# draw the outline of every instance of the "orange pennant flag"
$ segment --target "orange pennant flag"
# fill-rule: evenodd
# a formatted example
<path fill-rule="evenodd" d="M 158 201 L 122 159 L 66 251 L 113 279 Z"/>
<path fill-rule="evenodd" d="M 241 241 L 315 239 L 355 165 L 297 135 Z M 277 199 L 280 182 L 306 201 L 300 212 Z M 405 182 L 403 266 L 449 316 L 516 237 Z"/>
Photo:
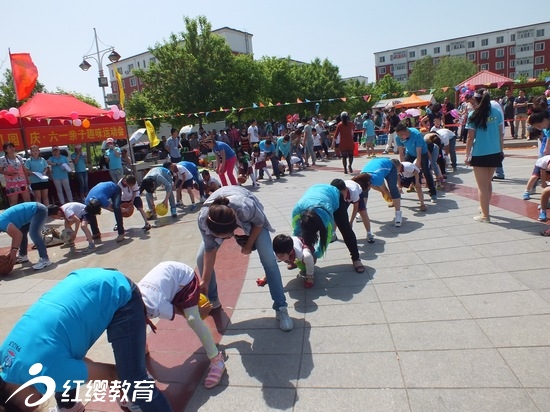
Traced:
<path fill-rule="evenodd" d="M 297 103 L 303 103 L 302 100 L 301 101 L 298 97 L 297 99 Z"/>
<path fill-rule="evenodd" d="M 346 97 L 342 97 L 341 100 L 344 102 L 346 102 L 347 98 Z"/>
<path fill-rule="evenodd" d="M 29 53 L 19 53 L 11 54 L 10 52 L 10 58 L 15 91 L 17 100 L 20 101 L 29 98 L 36 84 L 38 76 L 38 71 L 31 58 Z"/>
<path fill-rule="evenodd" d="M 445 92 L 450 88 L 448 87 L 443 87 L 442 90 L 444 92 Z"/>
<path fill-rule="evenodd" d="M 265 105 L 261 102 L 259 102 L 259 107 L 265 107 Z"/>

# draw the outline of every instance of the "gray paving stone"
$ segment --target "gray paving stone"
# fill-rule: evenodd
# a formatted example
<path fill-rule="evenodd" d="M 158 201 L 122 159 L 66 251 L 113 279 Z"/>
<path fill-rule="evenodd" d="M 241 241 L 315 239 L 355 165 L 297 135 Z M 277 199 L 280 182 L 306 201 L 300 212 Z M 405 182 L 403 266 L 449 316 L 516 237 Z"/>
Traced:
<path fill-rule="evenodd" d="M 527 388 L 527 391 L 530 395 L 540 410 L 541 411 L 546 411 L 550 410 L 550 389 Z"/>
<path fill-rule="evenodd" d="M 414 240 L 412 247 L 414 248 L 414 250 L 419 252 L 424 251 L 434 251 L 442 249 L 454 249 L 459 247 L 463 247 L 468 245 L 468 243 L 457 239 L 458 238 L 446 236 L 444 237 L 431 238 Z"/>
<path fill-rule="evenodd" d="M 441 262 L 453 262 L 460 261 L 460 262 L 471 259 L 481 258 L 484 257 L 473 248 L 469 246 L 464 246 L 462 247 L 456 247 L 452 249 L 452 253 L 435 253 L 432 251 L 421 251 L 417 252 L 418 256 L 422 259 L 423 262 L 430 264 Z"/>
<path fill-rule="evenodd" d="M 404 378 L 408 388 L 469 388 L 474 387 L 487 388 L 492 387 L 496 388 L 519 387 L 520 383 L 495 349 L 474 349 L 472 350 L 449 350 L 441 351 L 399 352 Z"/>
<path fill-rule="evenodd" d="M 302 359 L 302 365 L 300 371 L 300 388 L 346 388 L 350 389 L 381 388 L 404 388 L 403 381 L 395 352 L 374 352 L 358 354 L 314 354 L 310 357 Z"/>
<path fill-rule="evenodd" d="M 534 412 L 539 410 L 525 389 L 510 389 L 474 388 L 472 389 L 409 389 L 408 394 L 412 412 L 457 412 L 472 411 L 495 412 Z"/>
<path fill-rule="evenodd" d="M 306 321 L 311 327 L 332 326 L 381 324 L 386 322 L 380 303 L 374 303 L 356 303 L 345 305 L 326 305 L 318 306 L 313 310 L 306 312 L 305 317 Z"/>
<path fill-rule="evenodd" d="M 550 315 L 528 315 L 526 316 L 493 318 L 483 319 L 478 319 L 477 323 L 483 330 L 496 347 L 506 347 L 537 346 L 550 345 Z"/>
<path fill-rule="evenodd" d="M 505 241 L 486 244 L 478 244 L 475 249 L 485 257 L 500 256 L 506 256 L 512 254 L 518 254 L 537 253 L 542 250 L 540 245 L 522 240 L 516 240 L 512 241 Z M 495 237 L 499 239 L 499 236 Z"/>
<path fill-rule="evenodd" d="M 458 297 L 474 318 L 498 317 L 507 316 L 542 314 L 550 313 L 550 305 L 534 292 L 530 291 L 509 292 L 489 294 L 462 296 Z"/>
<path fill-rule="evenodd" d="M 539 388 L 546 388 L 550 387 L 550 369 L 548 366 L 550 363 L 550 347 L 547 346 L 543 347 L 515 348 L 502 348 L 498 350 L 518 378 L 524 387 Z"/>
<path fill-rule="evenodd" d="M 40 283 L 44 279 L 36 278 L 30 278 L 24 277 L 22 278 L 6 280 L 0 280 L 0 294 L 11 294 L 18 293 L 16 294 L 24 293 Z"/>
<path fill-rule="evenodd" d="M 309 347 L 312 353 L 357 353 L 370 352 L 391 351 L 395 349 L 387 325 L 377 324 L 379 325 L 365 325 L 343 326 L 323 327 L 311 328 L 309 332 Z M 346 342 L 346 347 L 343 351 L 342 342 Z"/>
<path fill-rule="evenodd" d="M 491 273 L 502 273 L 504 269 L 488 258 L 476 258 L 474 259 L 467 259 L 460 262 L 460 264 L 449 264 L 447 261 L 443 262 L 431 263 L 427 265 L 430 268 L 441 278 L 461 276 L 466 276 Z"/>
<path fill-rule="evenodd" d="M 508 273 L 493 273 L 495 274 L 490 274 L 466 276 L 461 277 L 445 278 L 444 282 L 455 295 L 469 295 L 515 291 L 527 290 L 529 288 Z"/>
<path fill-rule="evenodd" d="M 378 284 L 374 286 L 381 301 L 400 300 L 416 299 L 431 298 L 453 296 L 452 292 L 441 279 L 430 279 L 428 280 L 421 280 L 390 283 Z"/>
<path fill-rule="evenodd" d="M 258 355 L 269 354 L 273 355 L 288 354 L 301 354 L 304 340 L 309 342 L 310 328 L 296 327 L 291 331 L 286 333 L 277 328 L 269 329 L 261 329 L 248 327 L 248 322 L 244 322 L 239 324 L 247 329 L 228 329 L 222 338 L 220 344 L 228 355 Z"/>
<path fill-rule="evenodd" d="M 376 389 L 347 389 L 335 388 L 328 390 L 321 388 L 303 388 L 299 387 L 295 411 L 329 412 L 345 410 L 350 411 L 389 412 L 406 412 L 410 411 L 408 404 L 407 395 L 405 389 L 388 389 L 384 388 Z"/>
<path fill-rule="evenodd" d="M 459 240 L 471 246 L 478 245 L 491 245 L 497 242 L 512 242 L 517 240 L 518 238 L 515 231 L 499 231 L 498 236 L 495 235 L 494 231 L 490 231 L 488 232 L 484 232 L 476 233 L 475 237 L 470 234 L 461 235 L 456 237 L 458 241 Z"/>
<path fill-rule="evenodd" d="M 550 303 L 550 289 L 543 289 L 541 290 L 536 290 L 537 295 L 538 295 L 545 300 Z"/>
<path fill-rule="evenodd" d="M 437 298 L 401 301 L 390 301 L 382 302 L 383 309 L 389 323 L 444 320 L 471 319 L 470 315 L 456 297 L 446 297 L 442 298 Z"/>
<path fill-rule="evenodd" d="M 231 318 L 231 322 L 227 327 L 227 329 L 243 329 L 246 324 L 246 328 L 255 329 L 278 329 L 278 324 L 276 318 L 275 310 L 263 308 L 265 309 L 239 309 L 234 311 Z M 288 306 L 289 316 L 293 319 L 295 328 L 303 327 L 303 320 L 304 316 L 301 312 L 294 310 L 293 306 Z"/>
<path fill-rule="evenodd" d="M 550 289 L 550 277 L 548 274 L 548 269 L 538 269 L 536 270 L 531 270 L 510 272 L 510 276 L 511 275 L 531 289 Z"/>
<path fill-rule="evenodd" d="M 186 408 L 186 411 L 216 412 L 223 411 L 244 411 L 269 412 L 274 410 L 283 411 L 293 411 L 296 401 L 296 389 L 290 385 L 286 388 L 227 386 L 219 386 L 210 390 L 205 389 L 202 385 L 198 387 Z"/>
<path fill-rule="evenodd" d="M 527 270 L 534 270 L 547 268 L 547 260 L 545 254 L 538 252 L 536 253 L 528 253 L 522 254 L 520 260 L 513 252 L 507 255 L 490 258 L 504 270 L 508 272 Z"/>
<path fill-rule="evenodd" d="M 492 348 L 493 344 L 489 340 L 474 320 L 454 320 L 452 321 L 418 322 L 408 323 L 397 323 L 389 325 L 396 349 L 400 351 L 425 350 L 459 349 Z"/>
<path fill-rule="evenodd" d="M 228 381 L 231 386 L 261 386 L 284 388 L 295 387 L 299 372 L 302 373 L 301 362 L 306 362 L 311 363 L 309 355 L 299 355 L 289 354 L 279 355 L 265 354 L 257 353 L 259 354 L 235 355 L 228 356 L 226 362 L 226 366 L 228 373 Z"/>

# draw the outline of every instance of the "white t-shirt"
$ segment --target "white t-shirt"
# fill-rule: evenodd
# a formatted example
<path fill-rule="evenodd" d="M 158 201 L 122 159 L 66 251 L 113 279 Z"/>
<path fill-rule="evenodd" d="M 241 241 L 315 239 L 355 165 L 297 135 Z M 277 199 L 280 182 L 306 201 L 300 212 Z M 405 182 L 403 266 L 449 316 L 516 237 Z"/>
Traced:
<path fill-rule="evenodd" d="M 131 201 L 133 197 L 133 193 L 136 192 L 136 196 L 139 196 L 139 186 L 137 183 L 132 187 L 131 187 L 127 185 L 126 187 L 122 185 L 122 178 L 117 184 L 121 189 L 121 202 L 127 202 Z"/>
<path fill-rule="evenodd" d="M 61 206 L 61 208 L 64 214 L 65 218 L 70 219 L 74 214 L 77 218 L 82 219 L 82 218 L 85 213 L 85 205 L 81 203 L 77 202 L 69 202 Z"/>
<path fill-rule="evenodd" d="M 450 130 L 448 129 L 439 129 L 435 131 L 439 136 L 443 145 L 446 146 L 449 144 L 450 139 L 451 139 L 457 136 Z M 432 130 L 433 132 L 433 127 Z"/>
<path fill-rule="evenodd" d="M 257 126 L 252 126 L 252 125 L 248 127 L 248 131 L 250 142 L 251 143 L 258 143 L 259 141 L 259 135 Z"/>
<path fill-rule="evenodd" d="M 301 161 L 300 158 L 296 156 L 291 156 L 291 164 L 293 165 L 297 164 L 302 163 L 302 159 Z"/>
<path fill-rule="evenodd" d="M 536 161 L 534 165 L 542 169 L 548 169 L 548 165 L 550 162 L 550 155 L 549 155 L 538 158 Z"/>
<path fill-rule="evenodd" d="M 409 178 L 414 176 L 415 171 L 420 173 L 420 169 L 417 166 L 410 162 L 402 162 L 403 168 L 402 176 L 406 178 Z"/>
<path fill-rule="evenodd" d="M 179 179 L 185 182 L 185 181 L 193 179 L 193 175 L 183 166 L 179 164 L 176 164 L 177 168 L 177 175 L 178 179 Z"/>
<path fill-rule="evenodd" d="M 318 132 L 317 134 L 313 135 L 313 145 L 316 146 L 322 146 L 321 139 L 321 137 Z"/>
<path fill-rule="evenodd" d="M 349 199 L 344 199 L 348 202 L 351 203 L 355 203 L 359 201 L 360 197 L 360 196 L 363 191 L 360 185 L 354 181 L 352 180 L 345 180 L 345 182 L 346 186 L 349 191 Z"/>
<path fill-rule="evenodd" d="M 143 279 L 138 284 L 147 312 L 148 318 L 159 318 L 172 320 L 175 316 L 172 302 L 176 294 L 193 280 L 195 273 L 192 268 L 182 263 L 174 261 L 166 261 L 160 263 L 147 273 Z"/>
<path fill-rule="evenodd" d="M 304 263 L 306 267 L 306 275 L 314 275 L 314 259 L 313 255 L 309 249 L 303 245 L 302 241 L 298 237 L 292 236 L 293 244 L 293 248 L 295 252 L 296 259 Z"/>
<path fill-rule="evenodd" d="M 212 176 L 212 174 L 211 173 L 210 178 L 208 181 L 203 181 L 205 185 L 209 185 L 213 183 L 221 187 L 221 184 L 219 180 Z"/>

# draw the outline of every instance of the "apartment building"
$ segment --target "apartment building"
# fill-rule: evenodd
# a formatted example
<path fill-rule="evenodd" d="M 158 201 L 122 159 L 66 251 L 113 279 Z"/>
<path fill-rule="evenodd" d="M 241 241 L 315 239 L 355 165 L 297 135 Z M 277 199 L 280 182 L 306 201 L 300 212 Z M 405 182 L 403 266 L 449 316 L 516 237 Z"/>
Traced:
<path fill-rule="evenodd" d="M 117 104 L 119 100 L 118 97 L 118 86 L 114 70 L 115 65 L 118 71 L 121 75 L 124 91 L 126 96 L 130 96 L 135 91 L 140 91 L 144 86 L 142 80 L 136 77 L 133 73 L 133 69 L 143 69 L 147 70 L 151 63 L 155 61 L 155 57 L 148 51 L 136 55 L 121 59 L 115 64 L 112 63 L 107 65 L 112 93 L 107 94 L 107 100 L 108 104 Z M 253 55 L 252 40 L 252 34 L 227 27 L 224 27 L 211 32 L 224 38 L 234 54 L 248 54 Z"/>
<path fill-rule="evenodd" d="M 545 70 L 550 67 L 550 22 L 535 24 L 440 41 L 411 46 L 374 53 L 375 59 L 376 81 L 382 79 L 386 74 L 390 74 L 398 81 L 405 82 L 411 74 L 415 61 L 430 56 L 436 65 L 442 57 L 455 56 L 463 57 L 475 63 L 480 71 L 487 70 L 513 79 L 522 76 L 529 78 L 537 77 Z"/>

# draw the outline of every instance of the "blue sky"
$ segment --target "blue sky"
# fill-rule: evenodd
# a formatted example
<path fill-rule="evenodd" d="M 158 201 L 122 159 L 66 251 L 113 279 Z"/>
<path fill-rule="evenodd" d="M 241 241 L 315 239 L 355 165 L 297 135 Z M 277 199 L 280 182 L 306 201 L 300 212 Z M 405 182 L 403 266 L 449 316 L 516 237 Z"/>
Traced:
<path fill-rule="evenodd" d="M 397 0 L 389 2 L 365 0 L 349 0 L 345 2 L 300 0 L 204 0 L 200 1 L 176 0 L 120 0 L 97 2 L 54 0 L 28 0 L 24 2 L 13 2 L 5 8 L 0 26 L 0 68 L 2 72 L 9 67 L 8 47 L 13 52 L 29 52 L 38 69 L 40 81 L 53 92 L 57 87 L 89 95 L 102 103 L 102 95 L 97 83 L 97 67 L 95 61 L 89 60 L 94 66 L 86 73 L 77 67 L 93 45 L 94 26 L 101 41 L 108 46 L 112 45 L 122 57 L 132 56 L 165 39 L 173 32 L 184 31 L 183 16 L 196 17 L 204 14 L 214 29 L 226 26 L 253 34 L 253 50 L 256 58 L 263 56 L 290 57 L 307 63 L 317 57 L 326 58 L 339 67 L 342 77 L 363 75 L 374 81 L 374 52 L 543 22 L 545 17 L 521 9 L 514 0 L 480 0 L 468 6 L 461 6 L 457 3 L 427 0 L 420 2 Z"/>

